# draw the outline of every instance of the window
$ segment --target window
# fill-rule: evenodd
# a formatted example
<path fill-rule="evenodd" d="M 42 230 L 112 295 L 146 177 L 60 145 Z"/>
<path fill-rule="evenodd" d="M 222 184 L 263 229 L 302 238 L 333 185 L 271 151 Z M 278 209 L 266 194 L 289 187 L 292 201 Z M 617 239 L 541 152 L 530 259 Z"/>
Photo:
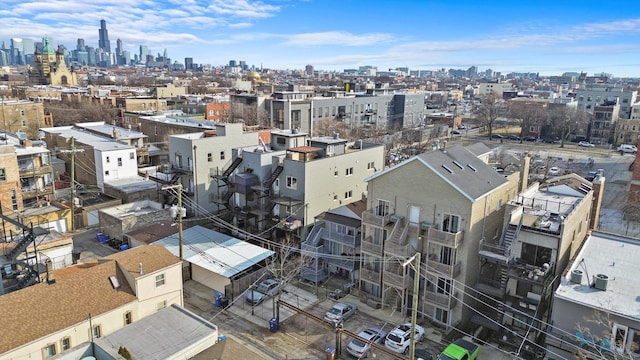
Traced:
<path fill-rule="evenodd" d="M 290 189 L 296 190 L 297 188 L 297 178 L 291 176 L 287 176 L 286 179 L 286 187 Z"/>
<path fill-rule="evenodd" d="M 333 200 L 336 201 L 338 200 L 338 195 L 334 195 Z"/>
<path fill-rule="evenodd" d="M 106 158 L 106 163 L 110 163 L 110 158 L 108 155 Z"/>
<path fill-rule="evenodd" d="M 373 162 L 369 162 L 367 165 L 367 169 L 369 170 L 373 170 L 371 169 L 375 170 L 375 163 Z"/>
<path fill-rule="evenodd" d="M 337 177 L 338 175 L 338 171 L 336 171 L 338 170 L 334 171 L 334 177 Z"/>
<path fill-rule="evenodd" d="M 163 309 L 166 308 L 167 302 L 166 304 L 166 300 L 164 300 L 162 301 L 157 303 L 156 306 L 156 310 L 158 311 Z"/>
<path fill-rule="evenodd" d="M 56 348 L 55 344 L 49 344 L 42 349 L 43 354 L 43 358 L 48 358 L 53 356 L 56 355 Z"/>
<path fill-rule="evenodd" d="M 6 172 L 5 168 L 0 168 L 0 181 L 3 182 L 7 180 L 6 176 Z"/>
<path fill-rule="evenodd" d="M 207 156 L 207 160 L 208 162 L 212 162 L 213 160 L 212 153 L 208 153 Z"/>
<path fill-rule="evenodd" d="M 23 118 L 25 116 L 25 112 L 22 108 L 20 111 L 20 114 Z"/>
<path fill-rule="evenodd" d="M 438 278 L 437 284 L 437 288 L 435 290 L 436 293 L 438 293 L 446 295 L 450 295 L 451 291 L 452 281 L 451 279 L 442 278 Z"/>
<path fill-rule="evenodd" d="M 91 334 L 93 338 L 100 338 L 101 336 L 101 325 L 94 325 L 91 331 Z"/>
<path fill-rule="evenodd" d="M 61 351 L 63 351 L 67 350 L 71 348 L 71 341 L 69 337 L 66 337 L 62 339 L 60 343 L 61 343 Z"/>
<path fill-rule="evenodd" d="M 107 169 L 105 172 L 105 176 L 109 176 L 110 173 Z"/>
<path fill-rule="evenodd" d="M 18 209 L 18 205 L 17 194 L 15 189 L 11 189 L 10 191 L 12 204 L 12 209 L 15 211 L 19 210 Z"/>
<path fill-rule="evenodd" d="M 444 213 L 442 225 L 442 230 L 448 232 L 453 233 L 457 233 L 459 228 L 459 218 L 457 215 L 445 214 Z"/>
<path fill-rule="evenodd" d="M 350 199 L 352 196 L 352 191 L 350 190 L 346 192 L 345 193 L 345 199 Z"/>
<path fill-rule="evenodd" d="M 135 154 L 134 152 L 130 152 L 129 158 L 132 160 L 135 159 Z"/>
<path fill-rule="evenodd" d="M 165 275 L 163 272 L 162 274 L 156 275 L 155 280 L 155 286 L 157 287 L 161 286 L 165 284 Z"/>
<path fill-rule="evenodd" d="M 386 216 L 390 214 L 389 211 L 390 202 L 385 200 L 379 199 L 378 200 L 378 204 L 375 209 L 377 217 L 378 216 Z"/>
<path fill-rule="evenodd" d="M 128 311 L 124 313 L 124 324 L 127 325 L 132 323 L 132 312 L 130 311 Z"/>
<path fill-rule="evenodd" d="M 220 160 L 224 160 L 225 158 L 225 153 L 226 152 L 222 151 L 220 153 Z"/>
<path fill-rule="evenodd" d="M 445 324 L 448 324 L 448 311 L 439 308 L 435 308 L 434 314 L 434 318 L 438 321 Z"/>
<path fill-rule="evenodd" d="M 158 136 L 156 135 L 158 135 L 158 131 L 157 126 L 154 126 L 154 135 Z"/>
<path fill-rule="evenodd" d="M 348 176 L 353 175 L 353 167 L 349 167 L 351 168 L 347 168 L 345 172 L 345 175 Z"/>
<path fill-rule="evenodd" d="M 26 119 L 22 119 L 21 124 L 22 122 L 22 127 L 26 127 L 27 126 L 27 122 Z"/>
<path fill-rule="evenodd" d="M 117 158 L 117 163 L 119 167 L 123 167 L 121 166 L 123 165 L 122 158 L 118 157 L 120 158 Z"/>

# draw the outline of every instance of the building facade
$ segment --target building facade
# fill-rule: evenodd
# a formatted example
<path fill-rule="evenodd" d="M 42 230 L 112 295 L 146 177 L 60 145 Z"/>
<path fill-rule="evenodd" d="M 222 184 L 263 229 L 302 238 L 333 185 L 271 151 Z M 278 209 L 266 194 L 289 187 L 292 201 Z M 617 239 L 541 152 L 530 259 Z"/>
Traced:
<path fill-rule="evenodd" d="M 489 239 L 498 239 L 501 234 L 501 226 L 507 201 L 518 193 L 519 173 L 508 176 L 501 175 L 465 148 L 457 145 L 443 149 L 418 155 L 396 166 L 367 178 L 367 209 L 362 215 L 362 226 L 360 291 L 366 293 L 368 300 L 407 313 L 413 299 L 411 290 L 416 272 L 408 266 L 402 266 L 417 252 L 422 252 L 421 274 L 418 312 L 424 317 L 448 329 L 470 318 L 470 310 L 459 303 L 469 303 L 466 288 L 476 283 L 480 265 L 478 259 L 479 242 Z"/>

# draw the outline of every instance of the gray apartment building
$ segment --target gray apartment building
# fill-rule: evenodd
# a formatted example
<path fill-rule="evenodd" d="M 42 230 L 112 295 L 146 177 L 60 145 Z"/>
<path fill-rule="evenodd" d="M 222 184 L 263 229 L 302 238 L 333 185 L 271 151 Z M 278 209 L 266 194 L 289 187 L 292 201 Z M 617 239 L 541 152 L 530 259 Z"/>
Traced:
<path fill-rule="evenodd" d="M 421 275 L 418 311 L 422 316 L 447 329 L 457 325 L 471 316 L 470 309 L 460 302 L 470 303 L 466 288 L 476 283 L 480 266 L 478 257 L 479 243 L 487 239 L 500 239 L 505 206 L 519 191 L 520 174 L 502 175 L 460 144 L 446 148 L 417 155 L 398 165 L 367 178 L 367 208 L 362 215 L 362 227 L 360 281 L 360 293 L 366 293 L 368 303 L 374 302 L 407 313 L 412 302 L 412 289 L 415 273 L 410 267 L 402 265 L 417 252 L 422 252 Z"/>
<path fill-rule="evenodd" d="M 270 144 L 263 143 L 257 146 L 247 146 L 234 149 L 232 163 L 213 175 L 213 186 L 218 188 L 214 201 L 220 205 L 221 215 L 225 215 L 242 229 L 262 231 L 275 225 L 279 229 L 302 239 L 306 237 L 307 228 L 313 223 L 312 219 L 325 211 L 362 199 L 367 193 L 365 179 L 384 167 L 384 146 L 361 141 L 353 142 L 336 137 L 309 137 L 307 133 L 296 130 L 272 130 Z"/>

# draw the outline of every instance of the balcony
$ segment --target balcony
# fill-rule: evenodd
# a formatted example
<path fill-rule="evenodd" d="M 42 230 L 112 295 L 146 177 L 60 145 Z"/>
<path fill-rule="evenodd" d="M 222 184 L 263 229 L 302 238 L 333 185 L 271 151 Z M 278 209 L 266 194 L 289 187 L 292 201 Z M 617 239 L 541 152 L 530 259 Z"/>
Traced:
<path fill-rule="evenodd" d="M 19 175 L 21 178 L 30 177 L 38 175 L 41 175 L 52 174 L 53 170 L 51 165 L 34 166 L 31 164 L 28 166 L 19 166 Z"/>
<path fill-rule="evenodd" d="M 415 252 L 409 243 L 405 244 L 399 244 L 392 241 L 387 241 L 385 245 L 384 252 L 386 254 L 403 258 L 407 258 L 411 256 Z"/>
<path fill-rule="evenodd" d="M 357 236 L 353 235 L 349 235 L 332 232 L 323 227 L 320 231 L 320 236 L 324 239 L 326 239 L 332 242 L 336 242 L 344 245 L 348 247 L 354 248 L 358 246 Z"/>
<path fill-rule="evenodd" d="M 373 237 L 371 236 L 367 236 L 369 237 L 364 238 L 361 243 L 361 251 L 364 251 L 368 253 L 377 255 L 381 256 L 382 254 L 382 244 L 380 243 L 374 243 L 373 241 Z"/>
<path fill-rule="evenodd" d="M 438 260 L 428 259 L 427 262 L 428 271 L 434 271 L 438 273 L 438 275 L 442 274 L 443 275 L 447 275 L 453 278 L 457 277 L 461 271 L 461 262 L 451 265 L 446 264 L 442 263 Z"/>
<path fill-rule="evenodd" d="M 173 171 L 171 172 L 176 172 L 184 174 L 191 174 L 193 173 L 193 169 L 194 168 L 185 166 L 179 167 L 177 166 L 172 164 L 171 170 Z"/>
<path fill-rule="evenodd" d="M 22 188 L 22 196 L 23 200 L 45 195 L 49 194 L 53 194 L 53 186 L 51 185 L 46 185 L 44 188 L 40 188 L 40 189 L 33 187 L 26 188 Z"/>
<path fill-rule="evenodd" d="M 511 254 L 511 247 L 492 243 L 484 242 L 484 241 L 480 243 L 479 256 L 491 262 L 504 265 L 507 265 L 512 262 L 513 258 Z"/>
<path fill-rule="evenodd" d="M 444 309 L 451 310 L 456 306 L 458 302 L 457 297 L 458 299 L 458 293 L 456 292 L 451 296 L 446 294 L 430 291 L 426 291 L 423 300 L 426 304 L 439 307 Z"/>
<path fill-rule="evenodd" d="M 361 280 L 364 280 L 378 284 L 380 282 L 381 278 L 381 274 L 380 272 L 373 269 L 362 268 L 360 271 L 360 276 Z"/>
<path fill-rule="evenodd" d="M 345 256 L 345 259 L 338 257 L 335 255 L 326 254 L 331 256 L 321 256 L 325 262 L 346 270 L 351 271 L 355 270 L 359 264 L 359 259 L 357 262 L 354 258 L 354 256 L 350 255 Z"/>
<path fill-rule="evenodd" d="M 397 288 L 406 289 L 410 288 L 412 285 L 412 278 L 408 275 L 401 275 L 394 273 L 390 271 L 385 271 L 383 274 L 383 282 L 387 283 L 387 284 Z"/>
<path fill-rule="evenodd" d="M 464 232 L 460 231 L 453 233 L 440 230 L 434 228 L 430 228 L 426 230 L 427 234 L 427 241 L 432 242 L 438 243 L 445 246 L 455 248 L 459 247 L 462 243 L 464 238 Z"/>
<path fill-rule="evenodd" d="M 363 224 L 367 224 L 372 225 L 383 228 L 387 224 L 390 222 L 390 218 L 391 214 L 381 215 L 377 215 L 380 213 L 374 209 L 370 209 L 363 212 L 362 216 L 362 220 Z"/>

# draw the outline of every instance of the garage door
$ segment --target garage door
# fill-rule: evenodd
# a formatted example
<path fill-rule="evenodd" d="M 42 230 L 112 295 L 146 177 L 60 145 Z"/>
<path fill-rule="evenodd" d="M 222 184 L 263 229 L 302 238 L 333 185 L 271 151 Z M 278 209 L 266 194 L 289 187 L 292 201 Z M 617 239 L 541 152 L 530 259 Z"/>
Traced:
<path fill-rule="evenodd" d="M 65 219 L 61 219 L 59 220 L 50 222 L 46 224 L 40 226 L 46 229 L 53 230 L 63 233 L 67 232 L 67 226 L 66 221 Z"/>
<path fill-rule="evenodd" d="M 96 209 L 97 210 L 92 210 L 87 213 L 87 226 L 90 227 L 96 225 L 98 225 L 99 221 L 98 210 Z"/>

